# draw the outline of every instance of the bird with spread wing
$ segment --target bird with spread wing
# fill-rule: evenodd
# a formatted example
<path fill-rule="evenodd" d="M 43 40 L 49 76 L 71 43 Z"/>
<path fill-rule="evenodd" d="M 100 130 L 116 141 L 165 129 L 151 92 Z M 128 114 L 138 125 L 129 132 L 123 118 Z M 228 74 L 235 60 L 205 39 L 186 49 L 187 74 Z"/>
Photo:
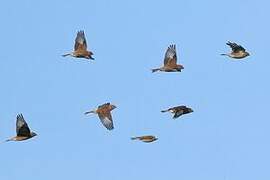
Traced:
<path fill-rule="evenodd" d="M 164 63 L 163 67 L 152 69 L 152 72 L 160 71 L 167 72 L 181 72 L 182 68 L 183 70 L 184 68 L 182 65 L 178 64 L 177 63 L 177 62 L 176 45 L 170 45 L 167 49 L 166 54 L 165 52 Z"/>
<path fill-rule="evenodd" d="M 229 53 L 225 54 L 220 54 L 223 55 L 236 59 L 241 59 L 246 57 L 250 55 L 247 51 L 246 53 L 245 47 L 244 49 L 242 46 L 232 42 L 228 41 L 226 44 L 229 46 L 231 46 L 229 47 L 233 50 Z"/>
<path fill-rule="evenodd" d="M 170 112 L 174 114 L 173 118 L 175 119 L 185 114 L 192 113 L 193 111 L 192 109 L 186 106 L 183 105 L 174 107 L 164 110 L 160 111 L 164 113 L 165 112 Z"/>
<path fill-rule="evenodd" d="M 85 36 L 84 31 L 78 31 L 77 34 L 75 41 L 74 50 L 73 52 L 62 55 L 63 57 L 70 56 L 78 58 L 83 58 L 90 59 L 94 60 L 93 56 L 92 58 L 93 53 L 92 52 L 87 50 L 87 44 Z"/>
<path fill-rule="evenodd" d="M 99 118 L 100 119 L 102 124 L 109 130 L 115 129 L 114 128 L 113 121 L 111 113 L 112 110 L 116 108 L 116 106 L 109 103 L 106 103 L 101 105 L 95 110 L 90 111 L 84 113 L 86 114 L 93 113 L 98 114 Z"/>
<path fill-rule="evenodd" d="M 16 134 L 18 134 L 14 137 L 7 140 L 5 141 L 21 141 L 29 139 L 37 135 L 35 132 L 31 132 L 29 127 L 24 118 L 22 114 L 18 114 L 17 116 L 16 127 Z"/>

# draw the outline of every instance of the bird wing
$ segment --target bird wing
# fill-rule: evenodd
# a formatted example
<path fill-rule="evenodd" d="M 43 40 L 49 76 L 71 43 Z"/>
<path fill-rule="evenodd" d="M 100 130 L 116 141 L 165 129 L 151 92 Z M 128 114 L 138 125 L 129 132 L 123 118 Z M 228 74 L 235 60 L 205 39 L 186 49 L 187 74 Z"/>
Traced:
<path fill-rule="evenodd" d="M 177 61 L 176 46 L 177 45 L 170 45 L 167 50 L 165 54 L 164 61 L 164 66 L 172 65 L 176 65 Z"/>
<path fill-rule="evenodd" d="M 238 53 L 240 51 L 245 51 L 245 50 L 242 46 L 235 43 L 233 43 L 229 41 L 226 43 L 226 44 L 231 47 L 231 48 L 233 52 L 234 53 Z"/>
<path fill-rule="evenodd" d="M 78 31 L 75 41 L 74 49 L 75 51 L 78 50 L 87 50 L 87 44 L 85 36 L 84 31 Z"/>
<path fill-rule="evenodd" d="M 179 110 L 183 110 L 187 108 L 185 105 L 181 105 L 179 106 L 173 107 L 173 109 Z"/>
<path fill-rule="evenodd" d="M 16 126 L 16 130 L 17 136 L 29 136 L 30 134 L 30 130 L 22 114 L 18 114 L 17 117 Z"/>
<path fill-rule="evenodd" d="M 182 109 L 180 109 L 176 111 L 173 117 L 174 119 L 180 117 L 182 114 L 183 116 L 184 110 Z"/>
<path fill-rule="evenodd" d="M 108 108 L 110 104 L 111 103 L 105 103 L 99 106 L 98 105 L 98 109 Z"/>
<path fill-rule="evenodd" d="M 114 128 L 113 123 L 112 116 L 110 112 L 110 111 L 105 111 L 98 113 L 99 119 L 100 117 L 101 122 L 108 130 L 112 130 Z"/>

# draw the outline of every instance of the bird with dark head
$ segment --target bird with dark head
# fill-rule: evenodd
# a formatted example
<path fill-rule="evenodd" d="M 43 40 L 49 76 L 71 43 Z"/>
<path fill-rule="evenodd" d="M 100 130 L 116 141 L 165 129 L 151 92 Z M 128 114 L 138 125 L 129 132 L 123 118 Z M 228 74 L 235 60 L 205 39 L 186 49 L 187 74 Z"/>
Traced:
<path fill-rule="evenodd" d="M 143 142 L 148 143 L 158 140 L 158 138 L 155 138 L 157 137 L 150 135 L 146 135 L 148 136 L 144 136 L 132 137 L 131 140 L 139 140 Z"/>
<path fill-rule="evenodd" d="M 70 56 L 78 58 L 83 58 L 95 60 L 94 59 L 92 56 L 93 54 L 92 52 L 87 50 L 87 44 L 85 36 L 84 31 L 78 31 L 75 41 L 74 50 L 73 52 L 62 55 L 63 57 Z"/>
<path fill-rule="evenodd" d="M 94 114 L 98 114 L 99 118 L 100 119 L 102 124 L 109 130 L 115 129 L 114 128 L 113 121 L 111 113 L 112 110 L 116 108 L 116 106 L 109 103 L 104 103 L 106 104 L 99 105 L 97 109 L 85 112 L 85 114 L 94 113 Z"/>
<path fill-rule="evenodd" d="M 158 68 L 152 69 L 152 72 L 160 71 L 167 72 L 181 72 L 182 69 L 184 69 L 183 65 L 179 64 L 177 64 L 177 58 L 176 49 L 176 45 L 170 45 L 167 50 L 165 54 L 164 61 L 164 65 L 162 67 Z"/>
<path fill-rule="evenodd" d="M 175 119 L 185 114 L 192 113 L 193 111 L 194 110 L 186 106 L 181 105 L 183 106 L 178 106 L 174 107 L 164 110 L 160 111 L 164 113 L 165 112 L 170 112 L 174 114 L 173 118 Z"/>
<path fill-rule="evenodd" d="M 251 55 L 247 52 L 246 52 L 245 48 L 242 47 L 242 46 L 232 42 L 228 41 L 226 44 L 229 46 L 231 46 L 229 47 L 233 50 L 229 53 L 225 54 L 220 54 L 222 55 L 230 57 L 236 59 L 240 59 L 244 58 L 248 56 L 249 56 Z"/>
<path fill-rule="evenodd" d="M 29 139 L 37 135 L 35 132 L 31 132 L 29 127 L 25 120 L 24 119 L 23 115 L 22 114 L 18 114 L 17 116 L 16 127 L 16 134 L 18 134 L 14 137 L 7 140 L 5 141 L 21 141 Z"/>

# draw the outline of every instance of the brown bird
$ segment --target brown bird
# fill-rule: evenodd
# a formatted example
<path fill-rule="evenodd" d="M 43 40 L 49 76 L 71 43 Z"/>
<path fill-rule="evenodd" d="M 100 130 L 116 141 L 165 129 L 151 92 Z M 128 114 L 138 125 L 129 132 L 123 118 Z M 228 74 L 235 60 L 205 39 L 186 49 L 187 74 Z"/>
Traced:
<path fill-rule="evenodd" d="M 175 106 L 177 107 L 173 107 L 166 110 L 162 110 L 161 112 L 168 112 L 168 111 L 172 113 L 174 113 L 173 119 L 174 117 L 174 119 L 179 117 L 184 114 L 187 114 L 192 112 L 194 111 L 190 108 L 185 106 Z"/>
<path fill-rule="evenodd" d="M 16 130 L 17 136 L 14 137 L 7 140 L 5 141 L 21 141 L 29 139 L 37 135 L 35 132 L 31 132 L 29 127 L 28 126 L 28 125 L 24 119 L 23 115 L 22 114 L 18 114 L 17 117 L 16 126 Z"/>
<path fill-rule="evenodd" d="M 84 31 L 78 31 L 77 34 L 75 41 L 74 50 L 73 52 L 66 54 L 62 55 L 63 57 L 70 56 L 78 58 L 83 58 L 95 60 L 94 59 L 92 56 L 93 54 L 92 52 L 87 50 L 87 44 L 85 36 Z"/>
<path fill-rule="evenodd" d="M 105 103 L 105 104 L 98 106 L 99 107 L 95 110 L 89 111 L 84 113 L 86 114 L 93 113 L 98 114 L 99 118 L 104 126 L 109 130 L 110 130 L 114 129 L 113 122 L 112 118 L 111 111 L 116 108 L 116 106 L 109 103 Z"/>
<path fill-rule="evenodd" d="M 157 140 L 159 138 L 155 138 L 157 137 L 150 135 L 145 136 L 133 137 L 132 136 L 131 140 L 138 140 L 142 141 L 146 143 L 149 143 Z"/>
<path fill-rule="evenodd" d="M 158 68 L 152 69 L 152 72 L 160 71 L 169 72 L 181 72 L 182 68 L 183 70 L 184 68 L 182 65 L 178 64 L 177 63 L 176 45 L 170 45 L 167 50 L 165 54 L 164 61 L 164 66 L 160 68 Z"/>
<path fill-rule="evenodd" d="M 235 43 L 233 43 L 229 41 L 226 44 L 231 47 L 232 50 L 231 53 L 225 54 L 220 54 L 223 55 L 228 56 L 232 58 L 239 59 L 245 58 L 246 57 L 250 55 L 242 46 Z"/>

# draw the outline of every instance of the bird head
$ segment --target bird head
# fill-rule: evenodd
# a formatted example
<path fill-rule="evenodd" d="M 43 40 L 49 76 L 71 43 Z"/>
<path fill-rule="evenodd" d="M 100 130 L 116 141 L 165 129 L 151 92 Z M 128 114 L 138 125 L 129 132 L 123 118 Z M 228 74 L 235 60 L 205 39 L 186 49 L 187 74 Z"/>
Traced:
<path fill-rule="evenodd" d="M 90 51 L 86 52 L 88 53 L 87 58 L 87 59 L 91 59 L 94 60 L 96 59 L 92 57 L 93 53 Z"/>
<path fill-rule="evenodd" d="M 183 65 L 182 65 L 177 65 L 177 70 L 180 71 L 185 68 L 184 67 Z"/>
<path fill-rule="evenodd" d="M 188 111 L 189 113 L 193 112 L 193 109 L 189 108 L 188 107 Z"/>
<path fill-rule="evenodd" d="M 112 110 L 116 108 L 116 106 L 114 105 L 110 105 L 110 109 Z"/>
<path fill-rule="evenodd" d="M 38 135 L 34 132 L 31 132 L 31 137 L 37 136 Z"/>

